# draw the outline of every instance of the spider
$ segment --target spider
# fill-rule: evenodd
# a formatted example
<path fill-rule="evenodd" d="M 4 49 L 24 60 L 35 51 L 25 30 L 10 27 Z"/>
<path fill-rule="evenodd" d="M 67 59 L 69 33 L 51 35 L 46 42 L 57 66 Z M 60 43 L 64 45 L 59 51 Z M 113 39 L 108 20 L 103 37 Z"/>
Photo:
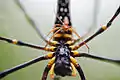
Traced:
<path fill-rule="evenodd" d="M 86 57 L 103 61 L 110 62 L 118 64 L 120 64 L 120 60 L 115 60 L 101 57 L 93 55 L 86 53 L 81 53 L 77 51 L 75 51 L 81 47 L 81 46 L 86 45 L 87 48 L 89 49 L 89 48 L 86 43 L 93 39 L 95 37 L 103 32 L 108 28 L 109 28 L 114 20 L 118 15 L 120 12 L 120 5 L 119 7 L 113 16 L 108 22 L 107 25 L 103 26 L 95 33 L 86 39 L 84 41 L 81 36 L 79 36 L 76 31 L 72 28 L 72 25 L 70 15 L 70 11 L 69 6 L 70 0 L 58 0 L 58 6 L 55 23 L 54 28 L 50 31 L 49 35 L 52 31 L 53 32 L 53 36 L 48 40 L 43 36 L 34 22 L 30 17 L 31 16 L 28 16 L 26 12 L 22 6 L 19 1 L 16 1 L 16 2 L 20 8 L 21 8 L 24 13 L 26 18 L 31 24 L 37 32 L 47 44 L 45 47 L 42 47 L 38 45 L 27 43 L 15 39 L 11 39 L 0 36 L 0 40 L 3 41 L 21 46 L 24 46 L 41 50 L 48 51 L 49 53 L 45 55 L 41 56 L 38 57 L 29 61 L 14 67 L 3 71 L 4 72 L 0 72 L 0 78 L 2 78 L 16 71 L 26 67 L 43 60 L 47 60 L 50 59 L 44 70 L 42 78 L 42 80 L 46 80 L 48 75 L 48 73 L 50 73 L 50 77 L 53 78 L 54 78 L 54 75 L 63 76 L 61 77 L 68 76 L 76 76 L 76 70 L 77 70 L 81 79 L 82 80 L 86 80 L 86 78 L 81 67 L 75 58 L 76 57 Z M 78 36 L 78 39 L 76 39 L 72 36 L 73 34 L 73 33 L 77 36 Z M 82 40 L 82 42 L 75 45 L 79 40 Z M 51 47 L 47 47 L 48 44 Z"/>

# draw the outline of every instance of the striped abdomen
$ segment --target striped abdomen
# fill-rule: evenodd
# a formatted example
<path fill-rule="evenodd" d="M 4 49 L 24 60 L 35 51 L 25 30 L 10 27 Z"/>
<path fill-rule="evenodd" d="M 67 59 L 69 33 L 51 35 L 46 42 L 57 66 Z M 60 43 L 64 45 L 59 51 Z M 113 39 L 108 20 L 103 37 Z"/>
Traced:
<path fill-rule="evenodd" d="M 53 32 L 55 33 L 56 31 L 56 33 L 53 39 L 57 41 L 62 40 L 66 41 L 71 40 L 72 40 L 72 32 L 71 25 L 72 27 L 70 16 L 70 11 L 69 7 L 70 3 L 70 0 L 58 0 L 57 7 L 57 11 L 55 25 L 54 27 L 56 28 L 57 27 L 61 27 L 59 28 Z M 57 30 L 62 29 L 59 31 Z"/>

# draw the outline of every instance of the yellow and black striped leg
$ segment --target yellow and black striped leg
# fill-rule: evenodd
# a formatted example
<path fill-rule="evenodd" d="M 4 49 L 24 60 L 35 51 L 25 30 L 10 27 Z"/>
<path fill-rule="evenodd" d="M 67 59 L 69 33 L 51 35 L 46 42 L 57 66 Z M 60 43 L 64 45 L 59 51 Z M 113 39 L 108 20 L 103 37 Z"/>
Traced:
<path fill-rule="evenodd" d="M 119 7 L 112 18 L 111 19 L 107 24 L 106 26 L 103 26 L 94 34 L 81 43 L 76 46 L 71 46 L 72 51 L 73 50 L 76 50 L 82 46 L 86 43 L 93 39 L 95 37 L 103 32 L 108 28 L 110 27 L 113 21 L 118 15 L 120 12 L 120 5 Z"/>
<path fill-rule="evenodd" d="M 9 74 L 10 74 L 21 69 L 29 66 L 40 61 L 49 59 L 53 57 L 55 55 L 53 53 L 49 53 L 49 54 L 45 56 L 41 56 L 36 58 L 24 63 L 9 69 L 5 70 L 2 72 L 0 72 L 0 79 L 3 78 Z"/>
<path fill-rule="evenodd" d="M 49 51 L 53 52 L 55 48 L 56 47 L 48 48 L 40 47 L 40 46 L 32 44 L 27 43 L 20 41 L 19 41 L 15 39 L 11 39 L 5 38 L 0 36 L 0 40 L 5 41 L 9 43 L 16 44 L 16 45 L 29 47 L 42 50 Z"/>

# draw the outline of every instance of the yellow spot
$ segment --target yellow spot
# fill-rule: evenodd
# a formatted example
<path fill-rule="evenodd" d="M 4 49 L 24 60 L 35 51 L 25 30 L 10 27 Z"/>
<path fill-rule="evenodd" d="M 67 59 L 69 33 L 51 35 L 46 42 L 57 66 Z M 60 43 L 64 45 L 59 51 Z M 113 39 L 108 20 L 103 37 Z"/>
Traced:
<path fill-rule="evenodd" d="M 51 47 L 50 50 L 53 51 L 55 51 L 53 50 L 57 47 Z"/>
<path fill-rule="evenodd" d="M 49 53 L 48 53 L 46 57 L 48 58 L 52 58 L 53 57 L 53 53 L 51 52 Z"/>
<path fill-rule="evenodd" d="M 108 28 L 106 26 L 102 26 L 102 29 L 105 30 Z"/>
<path fill-rule="evenodd" d="M 53 64 L 50 70 L 50 78 L 53 79 L 54 77 L 54 68 L 55 64 Z"/>
<path fill-rule="evenodd" d="M 72 71 L 72 76 L 76 76 L 76 70 L 75 66 L 71 63 Z"/>
<path fill-rule="evenodd" d="M 56 47 L 51 47 L 49 48 L 45 48 L 46 51 L 50 51 L 54 52 L 54 51 Z"/>
<path fill-rule="evenodd" d="M 69 47 L 73 50 L 75 46 L 71 46 Z"/>
<path fill-rule="evenodd" d="M 77 60 L 71 56 L 70 55 L 70 59 L 72 63 L 76 66 L 78 66 Z"/>
<path fill-rule="evenodd" d="M 15 39 L 13 39 L 12 42 L 13 44 L 17 44 L 19 42 Z"/>
<path fill-rule="evenodd" d="M 78 55 L 80 53 L 77 51 L 72 51 L 74 56 Z"/>
<path fill-rule="evenodd" d="M 72 32 L 73 31 L 72 26 L 70 26 L 71 28 L 68 29 Z"/>
<path fill-rule="evenodd" d="M 54 57 L 48 62 L 48 66 L 52 66 L 55 60 L 55 57 Z"/>
<path fill-rule="evenodd" d="M 67 38 L 72 38 L 72 35 L 68 34 L 64 34 L 64 37 Z"/>
<path fill-rule="evenodd" d="M 67 41 L 66 43 L 70 45 L 74 42 L 72 41 Z"/>
<path fill-rule="evenodd" d="M 58 44 L 58 42 L 56 41 L 52 41 L 53 46 L 54 45 Z"/>
<path fill-rule="evenodd" d="M 64 36 L 61 34 L 57 34 L 59 33 L 55 34 L 54 38 L 55 37 L 59 37 L 57 38 Z"/>

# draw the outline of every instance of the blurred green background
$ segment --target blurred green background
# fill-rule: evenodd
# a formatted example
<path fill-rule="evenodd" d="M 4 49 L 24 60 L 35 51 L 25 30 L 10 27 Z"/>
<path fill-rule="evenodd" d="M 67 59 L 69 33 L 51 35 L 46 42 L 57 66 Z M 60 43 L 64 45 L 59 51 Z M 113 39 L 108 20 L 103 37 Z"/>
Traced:
<path fill-rule="evenodd" d="M 15 39 L 22 40 L 22 41 L 36 44 L 44 46 L 45 44 L 43 40 L 39 38 L 35 31 L 32 27 L 26 20 L 23 13 L 20 9 L 15 3 L 14 0 L 0 0 L 0 36 L 2 36 Z M 120 45 L 120 32 L 119 34 L 120 28 L 120 14 L 118 17 L 110 28 L 102 34 L 98 36 L 88 43 L 90 50 L 91 53 L 96 55 L 105 57 L 109 58 L 118 59 L 120 60 L 120 49 L 119 51 Z M 31 16 L 40 27 L 41 31 L 45 34 L 47 34 L 53 26 L 54 25 L 56 4 L 57 0 L 21 0 L 21 1 L 29 15 Z M 20 47 L 15 45 L 6 43 L 2 41 L 0 41 L 0 71 L 10 68 L 17 65 L 25 62 L 43 54 L 48 53 L 43 51 L 24 47 Z M 114 64 L 108 63 L 103 62 L 85 58 L 80 58 L 76 59 L 78 60 L 86 76 L 87 80 L 120 80 L 120 66 Z M 93 25 L 96 23 L 92 24 L 92 23 L 94 15 L 93 10 L 94 12 L 94 0 L 71 0 L 71 13 L 73 26 L 81 36 L 86 30 Z M 3 80 L 40 80 L 41 77 L 45 66 L 46 66 L 48 61 L 42 61 L 38 63 L 13 73 L 9 75 L 2 79 Z M 98 15 L 97 24 L 95 24 L 99 27 L 93 26 L 93 32 L 101 26 L 102 25 L 106 24 L 114 13 L 120 4 L 120 0 L 99 0 L 99 4 Z M 74 77 L 67 77 L 61 79 L 63 80 L 74 80 L 74 79 L 78 80 L 79 76 Z M 86 47 L 83 47 L 78 51 L 82 52 L 86 51 Z M 49 76 L 48 75 L 48 80 L 50 80 Z"/>

